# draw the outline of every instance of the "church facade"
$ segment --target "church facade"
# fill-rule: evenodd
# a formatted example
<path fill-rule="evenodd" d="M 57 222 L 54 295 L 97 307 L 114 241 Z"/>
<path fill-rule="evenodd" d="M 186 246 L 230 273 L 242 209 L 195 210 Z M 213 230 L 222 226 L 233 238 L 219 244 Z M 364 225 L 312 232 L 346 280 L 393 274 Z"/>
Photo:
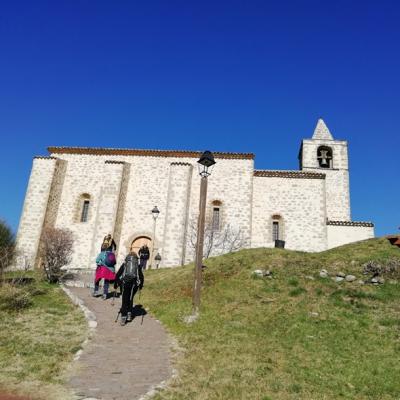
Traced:
<path fill-rule="evenodd" d="M 144 242 L 152 249 L 150 264 L 161 267 L 170 267 L 182 265 L 193 260 L 196 225 L 199 207 L 200 177 L 196 168 L 200 152 L 70 147 L 48 147 L 49 156 L 34 158 L 17 237 L 17 248 L 25 263 L 34 266 L 40 264 L 39 247 L 43 230 L 47 227 L 69 228 L 74 236 L 74 250 L 70 268 L 95 268 L 94 262 L 104 236 L 110 232 L 116 241 L 118 265 L 132 248 L 136 252 Z M 208 181 L 205 251 L 211 256 L 242 248 L 273 247 L 276 240 L 284 241 L 287 249 L 316 252 L 374 236 L 374 225 L 369 222 L 355 222 L 351 220 L 349 188 L 348 142 L 334 139 L 324 122 L 320 118 L 311 139 L 302 140 L 299 156 L 300 169 L 295 171 L 254 170 L 254 154 L 214 152 L 216 164 Z M 152 213 L 155 205 L 160 212 L 155 220 Z"/>

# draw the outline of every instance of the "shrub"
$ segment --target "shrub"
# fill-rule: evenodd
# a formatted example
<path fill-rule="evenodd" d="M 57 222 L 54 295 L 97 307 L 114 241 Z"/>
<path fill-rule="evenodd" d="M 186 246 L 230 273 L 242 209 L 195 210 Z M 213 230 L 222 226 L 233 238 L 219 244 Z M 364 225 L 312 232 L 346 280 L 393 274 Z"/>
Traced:
<path fill-rule="evenodd" d="M 362 265 L 364 275 L 365 274 L 371 274 L 375 276 L 382 275 L 386 275 L 392 277 L 400 277 L 400 259 L 393 258 L 383 263 L 379 263 L 373 260 L 369 261 Z"/>
<path fill-rule="evenodd" d="M 7 247 L 13 245 L 14 245 L 14 234 L 13 234 L 11 229 L 7 224 L 7 223 L 1 220 L 0 221 L 0 247 Z"/>
<path fill-rule="evenodd" d="M 0 309 L 4 311 L 18 311 L 28 307 L 32 304 L 32 299 L 30 293 L 25 289 L 21 288 L 8 284 L 4 284 L 0 290 Z"/>
<path fill-rule="evenodd" d="M 46 228 L 43 233 L 41 244 L 40 252 L 43 263 L 44 270 L 46 274 L 47 280 L 51 283 L 57 283 L 61 278 L 63 273 L 61 268 L 69 264 L 71 260 L 73 244 L 73 238 L 72 233 L 69 229 Z"/>
<path fill-rule="evenodd" d="M 15 253 L 15 246 L 14 235 L 11 229 L 4 221 L 0 220 L 0 285 L 2 284 L 4 271 L 11 263 L 14 257 Z"/>

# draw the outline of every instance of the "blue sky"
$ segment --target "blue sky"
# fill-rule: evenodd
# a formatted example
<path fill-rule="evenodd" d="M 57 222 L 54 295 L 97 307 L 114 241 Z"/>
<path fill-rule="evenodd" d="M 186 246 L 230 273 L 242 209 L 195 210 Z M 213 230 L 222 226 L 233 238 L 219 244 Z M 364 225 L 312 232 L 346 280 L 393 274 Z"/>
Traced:
<path fill-rule="evenodd" d="M 2 2 L 0 13 L 0 138 L 1 142 L 0 173 L 3 184 L 0 194 L 0 217 L 17 229 L 33 156 L 46 154 L 48 145 L 88 146 L 252 152 L 256 154 L 255 164 L 257 169 L 298 169 L 297 156 L 301 139 L 310 138 L 318 118 L 323 117 L 334 137 L 349 141 L 352 219 L 375 222 L 377 235 L 397 232 L 400 225 L 399 153 L 400 69 L 400 3 L 396 1 L 279 1 L 121 1 L 14 1 Z"/>

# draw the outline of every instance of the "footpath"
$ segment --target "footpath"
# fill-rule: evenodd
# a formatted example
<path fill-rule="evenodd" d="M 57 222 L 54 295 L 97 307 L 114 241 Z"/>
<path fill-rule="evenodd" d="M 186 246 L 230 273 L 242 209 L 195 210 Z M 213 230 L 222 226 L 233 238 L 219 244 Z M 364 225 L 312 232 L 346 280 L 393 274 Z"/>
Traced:
<path fill-rule="evenodd" d="M 82 300 L 84 304 L 96 317 L 97 326 L 93 331 L 91 339 L 84 347 L 79 359 L 75 361 L 72 367 L 72 373 L 67 384 L 74 392 L 77 399 L 96 400 L 133 400 L 149 398 L 146 395 L 172 376 L 171 351 L 171 341 L 160 322 L 150 316 L 140 304 L 139 295 L 135 296 L 134 303 L 138 306 L 134 308 L 134 320 L 123 327 L 115 321 L 121 302 L 121 298 L 103 300 L 101 297 L 93 298 L 88 288 L 76 287 L 69 287 L 70 292 Z"/>

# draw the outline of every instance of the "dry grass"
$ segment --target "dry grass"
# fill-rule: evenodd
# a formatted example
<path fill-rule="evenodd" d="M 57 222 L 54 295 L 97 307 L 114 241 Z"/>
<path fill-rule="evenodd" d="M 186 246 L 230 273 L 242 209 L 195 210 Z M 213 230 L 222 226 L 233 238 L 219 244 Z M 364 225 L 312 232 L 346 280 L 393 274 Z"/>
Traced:
<path fill-rule="evenodd" d="M 358 283 L 338 283 L 319 277 L 320 268 L 326 268 L 330 274 L 342 271 L 363 278 L 362 265 L 371 259 L 381 262 L 400 258 L 400 251 L 383 239 L 366 241 L 317 254 L 308 254 L 278 249 L 261 249 L 247 250 L 207 260 L 202 295 L 202 311 L 199 320 L 191 326 L 182 321 L 191 311 L 192 266 L 168 270 L 149 271 L 142 299 L 178 339 L 185 351 L 178 363 L 179 377 L 170 387 L 157 395 L 155 399 L 192 400 L 243 399 L 256 400 L 373 399 L 386 400 L 399 398 L 400 389 L 398 356 L 400 348 L 400 286 L 398 282 L 386 283 L 380 286 L 362 285 Z M 257 278 L 250 273 L 259 267 L 273 270 L 273 279 Z"/>
<path fill-rule="evenodd" d="M 27 287 L 10 289 L 7 285 L 0 288 L 2 297 L 16 291 L 23 291 L 29 295 L 31 305 L 18 311 L 11 311 L 0 310 L 0 389 L 30 395 L 35 398 L 48 399 L 66 399 L 71 397 L 63 387 L 63 375 L 69 363 L 87 335 L 86 323 L 79 309 L 72 305 L 69 300 L 58 286 L 49 285 L 39 280 L 35 281 Z"/>

